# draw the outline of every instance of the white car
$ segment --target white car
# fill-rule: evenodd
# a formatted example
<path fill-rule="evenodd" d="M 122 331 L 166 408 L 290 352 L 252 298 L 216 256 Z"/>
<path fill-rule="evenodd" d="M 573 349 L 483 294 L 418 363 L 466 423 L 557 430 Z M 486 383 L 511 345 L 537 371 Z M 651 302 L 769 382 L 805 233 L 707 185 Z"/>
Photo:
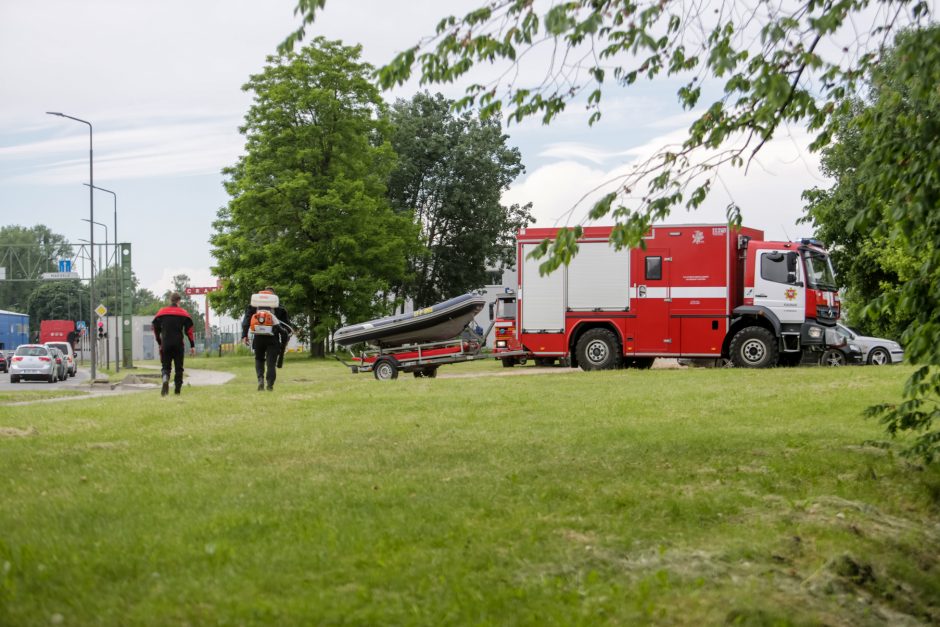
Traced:
<path fill-rule="evenodd" d="M 63 355 L 63 358 L 66 362 L 66 375 L 73 377 L 76 375 L 77 369 L 76 363 L 74 357 L 74 351 L 71 345 L 67 342 L 46 342 L 44 346 L 57 348 Z"/>
<path fill-rule="evenodd" d="M 839 333 L 858 346 L 862 353 L 862 363 L 873 365 L 884 365 L 903 362 L 904 350 L 898 343 L 891 340 L 858 335 L 855 331 L 841 324 L 837 324 L 836 327 Z"/>
<path fill-rule="evenodd" d="M 25 344 L 17 348 L 11 361 L 9 372 L 11 383 L 17 383 L 23 380 L 33 379 L 43 380 L 54 384 L 57 380 L 57 365 L 51 350 L 42 344 Z"/>

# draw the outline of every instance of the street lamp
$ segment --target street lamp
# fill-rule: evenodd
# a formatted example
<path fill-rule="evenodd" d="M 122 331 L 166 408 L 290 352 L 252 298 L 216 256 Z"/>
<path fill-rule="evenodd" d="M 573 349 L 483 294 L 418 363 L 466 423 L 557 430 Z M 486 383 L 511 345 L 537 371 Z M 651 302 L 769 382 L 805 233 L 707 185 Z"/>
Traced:
<path fill-rule="evenodd" d="M 89 183 L 91 187 L 89 191 L 90 211 L 89 218 L 92 223 L 94 219 L 93 160 L 93 127 L 91 123 L 85 120 L 70 116 L 60 112 L 46 112 L 47 114 L 70 119 L 87 125 L 89 129 Z M 91 351 L 91 377 L 92 383 L 96 378 L 96 367 L 97 349 L 93 341 Z M 95 299 L 94 270 L 94 265 L 92 261 L 92 270 L 89 281 L 90 299 L 92 303 Z M 90 236 L 90 245 L 93 250 L 94 242 L 94 224 L 89 224 Z"/>
<path fill-rule="evenodd" d="M 113 198 L 114 206 L 114 228 L 115 236 L 113 241 L 115 245 L 114 252 L 114 263 L 116 273 L 123 264 L 123 260 L 119 255 L 117 228 L 117 194 L 110 190 L 85 183 L 85 185 L 93 189 L 111 194 Z M 120 330 L 115 338 L 116 368 L 116 372 L 120 371 L 121 352 L 119 342 L 121 335 Z M 118 278 L 118 286 L 115 291 L 117 295 L 117 301 L 121 303 L 120 314 L 122 318 L 124 317 L 123 300 L 120 296 L 123 286 Z"/>
<path fill-rule="evenodd" d="M 106 315 L 105 324 L 106 337 L 105 344 L 106 368 L 110 369 L 110 341 L 109 332 L 110 330 L 108 320 Z M 96 225 L 103 227 L 105 231 L 105 259 L 104 266 L 106 269 L 107 265 L 108 231 L 107 224 L 87 219 L 82 219 L 83 221 L 90 222 Z M 98 272 L 102 272 L 102 260 L 101 252 L 99 249 L 99 259 Z M 89 253 L 93 255 L 93 250 Z"/>

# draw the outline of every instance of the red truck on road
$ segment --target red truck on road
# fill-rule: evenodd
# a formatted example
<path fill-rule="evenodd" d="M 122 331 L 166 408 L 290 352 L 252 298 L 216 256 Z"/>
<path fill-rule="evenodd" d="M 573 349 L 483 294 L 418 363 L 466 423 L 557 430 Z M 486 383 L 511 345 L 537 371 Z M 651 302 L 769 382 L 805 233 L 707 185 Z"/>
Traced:
<path fill-rule="evenodd" d="M 71 320 L 44 320 L 40 322 L 40 328 L 39 343 L 54 342 L 67 342 L 71 345 L 74 345 L 75 333 L 75 322 Z"/>
<path fill-rule="evenodd" d="M 511 301 L 500 305 L 512 314 L 496 315 L 496 352 L 523 350 L 540 364 L 558 361 L 590 371 L 624 366 L 649 367 L 655 357 L 728 358 L 737 367 L 760 368 L 781 364 L 818 363 L 825 353 L 844 343 L 834 326 L 840 315 L 840 300 L 829 255 L 818 241 L 805 239 L 799 242 L 765 241 L 763 231 L 744 227 L 736 230 L 726 225 L 655 225 L 643 239 L 645 247 L 617 250 L 609 243 L 611 227 L 586 227 L 578 243 L 579 251 L 571 263 L 544 277 L 538 273 L 541 261 L 527 257 L 542 240 L 555 237 L 558 229 L 536 228 L 522 230 L 517 236 L 518 282 L 514 312 Z M 506 357 L 503 365 L 517 364 L 520 357 Z"/>

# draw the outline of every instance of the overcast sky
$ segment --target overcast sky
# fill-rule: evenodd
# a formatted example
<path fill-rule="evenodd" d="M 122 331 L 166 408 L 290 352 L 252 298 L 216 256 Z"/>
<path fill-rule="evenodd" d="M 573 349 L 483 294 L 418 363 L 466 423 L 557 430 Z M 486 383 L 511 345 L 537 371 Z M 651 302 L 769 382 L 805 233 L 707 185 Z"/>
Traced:
<path fill-rule="evenodd" d="M 43 0 L 39 2 L 0 0 L 0 224 L 45 225 L 75 242 L 88 238 L 88 154 L 88 127 L 44 112 L 59 111 L 94 124 L 94 184 L 117 192 L 118 238 L 133 245 L 134 269 L 143 286 L 162 294 L 174 274 L 187 273 L 196 285 L 214 285 L 208 241 L 217 209 L 227 203 L 220 170 L 235 163 L 244 144 L 237 130 L 251 102 L 241 88 L 250 75 L 263 69 L 265 59 L 298 23 L 293 14 L 294 0 Z M 610 88 L 604 95 L 603 121 L 589 129 L 584 112 L 575 106 L 550 127 L 534 122 L 509 127 L 510 144 L 520 148 L 527 170 L 504 197 L 507 202 L 534 202 L 539 227 L 576 221 L 588 202 L 569 212 L 583 194 L 622 172 L 633 160 L 681 137 L 693 118 L 677 105 L 675 81 L 662 80 L 626 91 Z M 805 188 L 827 184 L 818 172 L 818 158 L 807 151 L 808 138 L 801 129 L 786 129 L 764 150 L 745 178 L 741 170 L 728 170 L 705 207 L 693 215 L 680 211 L 670 222 L 722 222 L 731 200 L 742 207 L 745 225 L 763 229 L 773 238 L 809 236 L 810 228 L 795 223 L 801 212 L 800 194 Z M 331 0 L 308 33 L 364 45 L 364 60 L 380 65 L 433 30 L 444 6 L 456 14 L 479 4 L 479 0 L 426 1 Z M 111 241 L 114 237 L 113 197 L 100 193 L 95 196 L 95 220 L 107 224 Z M 413 86 L 385 95 L 390 100 L 411 95 Z M 459 95 L 458 86 L 443 91 L 449 96 Z M 104 228 L 97 229 L 95 239 L 104 239 Z"/>

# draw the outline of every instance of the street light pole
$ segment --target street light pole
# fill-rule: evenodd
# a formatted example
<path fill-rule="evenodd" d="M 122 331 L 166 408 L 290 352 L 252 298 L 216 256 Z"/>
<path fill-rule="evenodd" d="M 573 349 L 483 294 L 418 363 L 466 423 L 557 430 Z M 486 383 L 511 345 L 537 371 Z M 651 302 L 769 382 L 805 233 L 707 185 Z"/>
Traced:
<path fill-rule="evenodd" d="M 89 182 L 90 186 L 89 193 L 90 210 L 89 218 L 93 223 L 94 214 L 93 143 L 93 127 L 91 123 L 85 120 L 73 117 L 60 112 L 46 112 L 47 114 L 70 119 L 87 125 L 89 129 Z M 96 367 L 97 349 L 93 341 L 91 352 L 91 380 L 93 383 L 96 378 Z M 94 303 L 95 297 L 94 274 L 94 265 L 92 261 L 89 285 L 90 295 L 90 300 Z M 90 244 L 93 250 L 94 242 L 94 224 L 89 224 L 90 236 Z"/>
<path fill-rule="evenodd" d="M 100 248 L 99 251 L 99 260 L 98 269 L 99 275 L 103 268 L 107 269 L 107 251 L 109 238 L 108 235 L 108 228 L 106 224 L 96 221 L 92 221 L 94 225 L 97 225 L 103 227 L 105 231 L 105 254 L 104 265 L 102 265 L 102 256 Z M 107 315 L 105 315 L 105 346 L 106 368 L 110 370 L 110 338 L 109 333 L 110 329 Z M 86 219 L 81 219 L 84 221 L 90 221 Z M 107 285 L 104 290 L 107 292 Z"/>
<path fill-rule="evenodd" d="M 114 230 L 115 234 L 114 241 L 114 264 L 115 272 L 120 273 L 120 268 L 123 264 L 123 260 L 119 254 L 117 228 L 117 194 L 113 191 L 86 183 L 85 185 L 93 189 L 111 194 L 113 198 L 114 208 Z M 115 338 L 116 372 L 120 372 L 121 353 L 119 341 L 122 333 L 119 331 Z M 120 313 L 122 320 L 124 316 L 123 305 L 123 300 L 120 296 L 123 286 L 121 283 L 121 277 L 117 277 L 117 289 L 114 290 L 117 301 L 121 303 Z M 117 320 L 117 310 L 114 314 Z"/>

